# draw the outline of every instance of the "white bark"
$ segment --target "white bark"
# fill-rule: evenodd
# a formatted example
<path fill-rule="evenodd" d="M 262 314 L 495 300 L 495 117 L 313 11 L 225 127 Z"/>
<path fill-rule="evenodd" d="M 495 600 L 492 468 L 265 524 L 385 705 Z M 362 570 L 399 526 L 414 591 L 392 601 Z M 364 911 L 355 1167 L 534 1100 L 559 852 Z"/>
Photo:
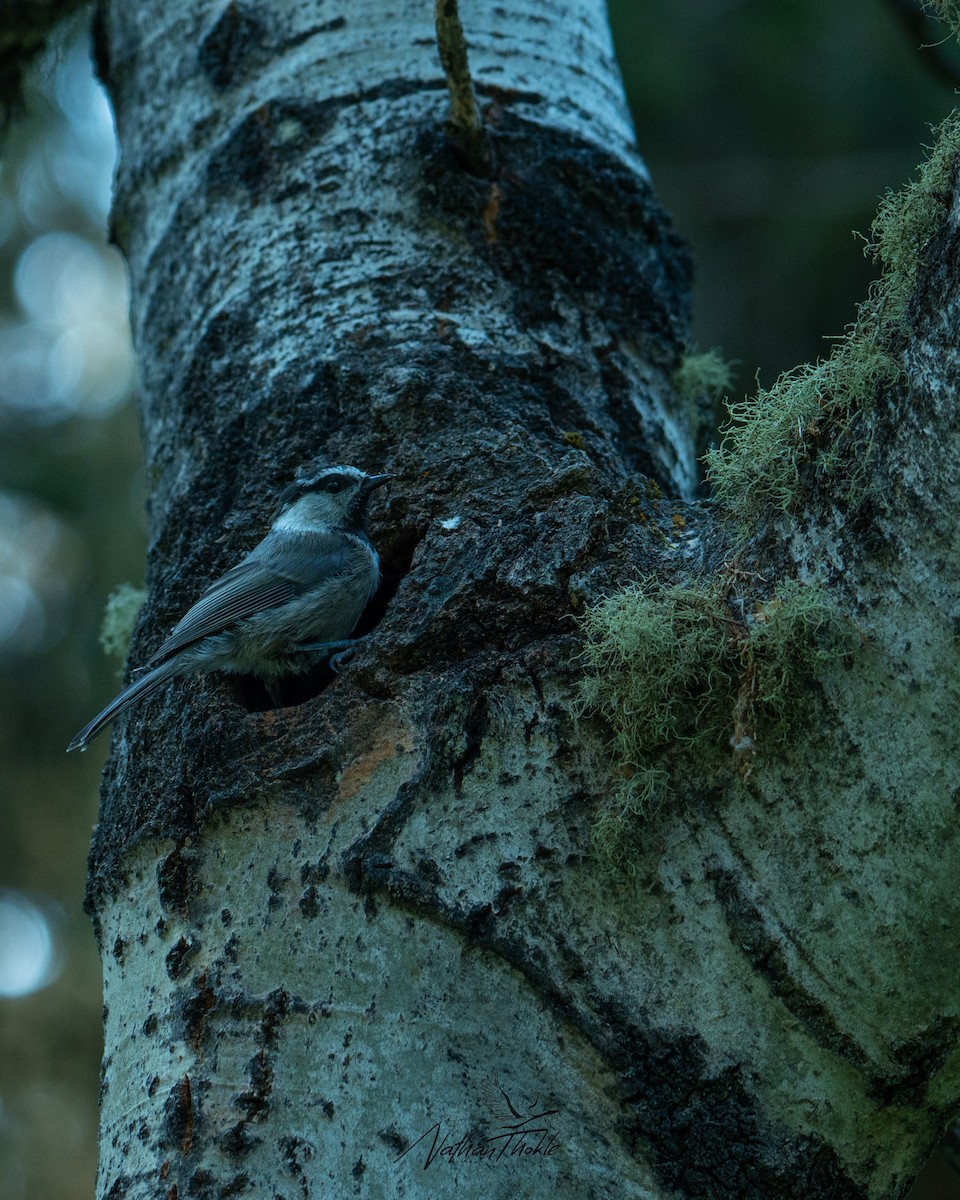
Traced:
<path fill-rule="evenodd" d="M 528 942 L 550 888 L 584 885 L 583 867 L 564 882 L 571 844 L 563 812 L 570 788 L 545 739 L 524 743 L 523 725 L 544 712 L 531 693 L 520 710 L 504 690 L 487 752 L 457 795 L 452 788 L 407 824 L 411 853 L 392 867 L 416 905 L 418 889 L 443 896 L 441 919 L 410 912 L 406 905 L 350 895 L 337 863 L 421 765 L 393 711 L 380 709 L 373 744 L 352 747 L 331 812 L 309 823 L 295 811 L 258 805 L 211 822 L 200 846 L 182 852 L 203 888 L 190 897 L 188 922 L 159 893 L 156 867 L 174 847 L 147 843 L 128 861 L 129 883 L 104 912 L 105 998 L 108 1011 L 100 1190 L 122 1177 L 131 1181 L 129 1195 L 152 1195 L 158 1160 L 172 1163 L 171 1180 L 206 1172 L 222 1189 L 245 1177 L 238 1194 L 327 1196 L 548 1195 L 583 1197 L 657 1196 L 652 1178 L 623 1141 L 608 1137 L 618 1120 L 617 1076 L 586 1034 L 531 998 L 531 974 L 551 974 L 555 964 L 528 962 Z M 513 1137 L 490 1094 L 494 1075 L 522 1114 L 553 1110 Z M 483 927 L 508 915 L 512 891 L 533 880 L 513 919 L 490 940 Z M 484 1159 L 441 1151 L 468 1138 L 475 1147 L 492 1137 Z M 499 805 L 510 826 L 491 831 L 490 804 Z M 523 779 L 499 783 L 512 760 L 523 767 Z"/>
<path fill-rule="evenodd" d="M 815 569 L 840 587 L 877 650 L 823 677 L 818 722 L 757 762 L 751 775 L 677 758 L 677 806 L 650 827 L 635 886 L 615 885 L 590 857 L 589 825 L 596 801 L 613 787 L 593 729 L 571 718 L 579 647 L 571 614 L 642 570 L 686 582 L 719 569 L 733 537 L 692 495 L 694 470 L 685 421 L 668 407 L 686 332 L 687 267 L 636 158 L 600 4 L 463 5 L 476 85 L 499 159 L 494 180 L 469 177 L 442 137 L 448 97 L 434 46 L 432 4 L 139 5 L 117 0 L 99 14 L 100 65 L 114 96 L 123 151 L 114 224 L 130 261 L 153 493 L 152 600 L 133 652 L 140 663 L 196 594 L 261 534 L 277 488 L 317 454 L 398 474 L 374 531 L 388 571 L 375 639 L 333 685 L 300 706 L 266 712 L 220 683 L 180 684 L 118 731 L 93 855 L 90 899 L 104 948 L 107 1012 L 100 1196 L 495 1196 L 892 1197 L 913 1174 L 957 1098 L 956 907 L 951 878 L 931 868 L 938 851 L 956 857 L 955 742 L 943 733 L 956 704 L 951 597 L 956 594 L 954 534 L 930 535 L 910 504 L 958 481 L 924 442 L 927 429 L 954 445 L 942 354 L 946 331 L 932 286 L 919 305 L 911 399 L 893 439 L 889 412 L 878 405 L 876 479 L 887 503 L 850 515 L 825 494 L 750 552 L 767 579 Z M 494 1078 L 522 1113 L 545 1102 L 543 1151 L 426 1160 L 435 1129 L 463 1148 L 504 1133 Z M 864 551 L 864 526 L 896 546 L 896 569 Z M 903 630 L 923 655 L 894 658 Z"/>
<path fill-rule="evenodd" d="M 138 4 L 116 9 L 110 32 L 112 75 L 137 90 L 138 104 L 119 107 L 117 121 L 123 154 L 117 184 L 124 225 L 120 237 L 133 277 L 148 280 L 155 257 L 162 259 L 161 286 L 195 314 L 202 331 L 224 313 L 248 309 L 251 296 L 271 306 L 269 336 L 246 353 L 263 389 L 294 364 L 301 372 L 304 338 L 316 339 L 324 357 L 335 357 L 340 342 L 387 323 L 398 354 L 420 342 L 425 322 L 444 322 L 462 347 L 528 355 L 548 350 L 564 359 L 582 356 L 581 312 L 559 312 L 548 330 L 518 327 L 504 279 L 441 225 L 424 226 L 418 184 L 417 137 L 444 119 L 447 101 L 429 3 L 356 0 L 349 5 L 303 4 L 282 13 L 252 6 L 174 3 L 147 14 Z M 644 178 L 613 53 L 604 5 L 597 0 L 557 3 L 534 0 L 519 4 L 467 3 L 463 8 L 474 78 L 494 129 L 501 107 L 515 120 L 539 123 L 559 134 L 592 143 Z M 694 486 L 695 466 L 676 424 L 648 379 L 639 374 L 629 382 L 646 423 L 660 432 L 664 464 L 687 492 Z M 145 399 L 175 390 L 199 331 L 175 313 L 159 317 L 173 328 L 160 363 L 142 359 Z M 454 279 L 469 264 L 473 286 L 440 309 L 430 282 L 449 271 Z M 141 346 L 144 323 L 159 319 L 150 290 L 133 297 L 133 335 Z M 191 244 L 199 221 L 218 223 L 218 238 Z M 194 475 L 189 457 L 179 467 L 181 484 Z M 496 194 L 491 192 L 491 231 L 496 236 Z M 280 173 L 285 186 L 271 187 Z"/>

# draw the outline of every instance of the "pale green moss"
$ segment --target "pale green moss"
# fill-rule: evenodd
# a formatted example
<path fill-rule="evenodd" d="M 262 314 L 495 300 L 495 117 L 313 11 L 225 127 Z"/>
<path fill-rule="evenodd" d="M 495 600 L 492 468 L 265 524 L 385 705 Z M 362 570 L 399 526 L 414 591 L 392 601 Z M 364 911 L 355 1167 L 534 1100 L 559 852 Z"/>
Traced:
<path fill-rule="evenodd" d="M 646 818 L 671 798 L 670 768 L 682 765 L 677 756 L 695 752 L 701 778 L 707 765 L 726 774 L 743 768 L 744 756 L 793 736 L 807 719 L 809 684 L 829 666 L 851 656 L 863 644 L 858 631 L 821 585 L 785 580 L 770 599 L 755 604 L 747 620 L 736 619 L 718 587 L 662 586 L 650 579 L 607 598 L 580 618 L 587 639 L 583 656 L 587 669 L 580 683 L 580 709 L 600 716 L 610 732 L 608 747 L 615 773 L 624 779 L 594 819 L 593 843 L 600 857 L 618 869 L 629 868 Z"/>
<path fill-rule="evenodd" d="M 924 250 L 944 218 L 951 176 L 960 144 L 960 114 L 955 110 L 937 128 L 934 144 L 916 179 L 898 192 L 888 192 L 882 201 L 872 227 L 865 252 L 870 254 L 883 265 L 878 298 L 879 315 L 888 319 L 901 319 L 925 261 Z"/>
<path fill-rule="evenodd" d="M 705 396 L 711 399 L 719 398 L 731 389 L 733 376 L 731 366 L 716 348 L 702 353 L 686 353 L 673 376 L 673 382 L 681 401 L 690 404 L 695 403 Z"/>
<path fill-rule="evenodd" d="M 723 629 L 725 616 L 719 600 L 710 590 L 660 586 L 650 579 L 607 598 L 581 618 L 586 640 L 584 655 L 587 671 L 580 687 L 583 706 L 601 715 L 613 730 L 612 751 L 617 761 L 628 769 L 641 768 L 652 749 L 678 741 L 702 741 L 710 737 L 710 723 L 706 719 L 711 692 L 730 681 L 725 666 L 728 651 Z"/>
<path fill-rule="evenodd" d="M 586 640 L 584 659 L 587 669 L 580 683 L 580 709 L 600 716 L 611 733 L 608 746 L 615 773 L 623 780 L 596 814 L 591 840 L 601 862 L 618 872 L 631 873 L 639 835 L 648 816 L 670 799 L 670 775 L 664 768 L 652 764 L 671 747 L 701 743 L 701 753 L 723 733 L 717 697 L 728 695 L 733 685 L 728 669 L 729 649 L 724 629 L 726 617 L 719 597 L 710 589 L 660 585 L 650 578 L 609 597 L 581 617 Z"/>
<path fill-rule="evenodd" d="M 109 596 L 105 609 L 100 632 L 100 643 L 106 653 L 125 660 L 128 652 L 134 626 L 142 606 L 146 599 L 146 591 L 126 583 L 121 585 Z"/>
<path fill-rule="evenodd" d="M 932 11 L 934 15 L 948 25 L 956 38 L 960 39 L 960 4 L 953 0 L 921 0 L 922 6 Z"/>
<path fill-rule="evenodd" d="M 882 273 L 859 308 L 857 319 L 825 361 L 803 365 L 781 376 L 772 387 L 729 407 L 731 420 L 722 446 L 707 453 L 707 470 L 717 496 L 744 520 L 763 508 L 786 509 L 796 498 L 802 464 L 814 463 L 817 471 L 836 481 L 838 488 L 855 488 L 864 470 L 866 447 L 837 449 L 852 429 L 857 415 L 869 408 L 882 388 L 895 384 L 902 372 L 900 349 L 908 331 L 904 323 L 909 301 L 917 284 L 928 243 L 944 219 L 950 177 L 960 144 L 960 117 L 955 111 L 938 127 L 934 147 L 915 180 L 897 193 L 888 195 L 881 204 L 865 249 L 882 265 Z"/>
<path fill-rule="evenodd" d="M 755 703 L 761 715 L 759 719 L 781 734 L 794 725 L 797 707 L 806 693 L 808 683 L 830 665 L 850 658 L 863 645 L 863 639 L 853 622 L 841 612 L 824 587 L 788 579 L 780 586 L 772 599 L 759 606 L 753 616 L 745 659 L 754 674 Z"/>
<path fill-rule="evenodd" d="M 723 446 L 709 451 L 705 461 L 715 493 L 734 511 L 745 517 L 759 505 L 785 510 L 796 496 L 800 464 L 817 454 L 819 471 L 832 474 L 838 469 L 837 452 L 819 453 L 821 443 L 828 438 L 832 447 L 847 430 L 855 412 L 873 401 L 880 387 L 892 385 L 901 375 L 900 363 L 883 346 L 879 339 L 863 330 L 839 343 L 830 358 L 815 364 L 804 364 L 781 376 L 772 388 L 728 407 L 731 420 Z M 863 459 L 855 460 L 858 471 L 863 469 Z"/>
<path fill-rule="evenodd" d="M 723 407 L 732 387 L 733 375 L 732 367 L 716 348 L 702 353 L 686 352 L 672 378 L 680 410 L 686 412 L 695 444 L 700 452 L 711 442 L 722 417 Z"/>
<path fill-rule="evenodd" d="M 669 776 L 666 771 L 648 768 L 638 772 L 619 788 L 611 800 L 602 805 L 593 824 L 592 837 L 594 848 L 601 862 L 627 874 L 633 874 L 636 857 L 637 833 L 645 819 L 665 802 L 669 793 Z"/>

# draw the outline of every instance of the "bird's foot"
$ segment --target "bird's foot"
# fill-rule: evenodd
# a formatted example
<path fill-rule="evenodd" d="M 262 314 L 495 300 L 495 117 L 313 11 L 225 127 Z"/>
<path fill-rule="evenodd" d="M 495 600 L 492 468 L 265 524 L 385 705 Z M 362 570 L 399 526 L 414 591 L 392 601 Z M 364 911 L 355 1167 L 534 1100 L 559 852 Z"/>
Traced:
<path fill-rule="evenodd" d="M 359 644 L 364 641 L 367 635 L 356 639 L 345 639 L 338 641 L 301 643 L 296 646 L 296 650 L 313 652 L 320 651 L 334 651 L 329 660 L 329 666 L 336 673 L 343 664 L 353 657 Z"/>
<path fill-rule="evenodd" d="M 328 665 L 334 673 L 338 673 L 341 666 L 352 658 L 356 652 L 356 646 L 351 646 L 336 653 L 330 657 Z"/>

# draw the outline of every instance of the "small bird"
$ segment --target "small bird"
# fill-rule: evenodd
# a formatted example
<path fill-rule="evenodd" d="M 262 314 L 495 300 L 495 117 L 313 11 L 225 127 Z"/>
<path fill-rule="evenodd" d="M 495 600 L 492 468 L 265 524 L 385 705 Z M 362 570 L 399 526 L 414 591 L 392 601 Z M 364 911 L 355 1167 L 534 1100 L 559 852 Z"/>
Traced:
<path fill-rule="evenodd" d="M 309 669 L 327 652 L 345 651 L 353 644 L 348 639 L 380 581 L 379 557 L 365 529 L 367 506 L 373 491 L 392 479 L 390 474 L 368 475 L 352 466 L 331 466 L 289 485 L 280 496 L 278 514 L 267 536 L 236 566 L 214 582 L 182 618 L 147 664 L 146 673 L 130 684 L 71 740 L 67 750 L 85 750 L 90 740 L 117 715 L 156 690 L 165 681 L 186 674 L 202 674 L 216 670 L 260 676 L 269 687 L 280 678 Z"/>

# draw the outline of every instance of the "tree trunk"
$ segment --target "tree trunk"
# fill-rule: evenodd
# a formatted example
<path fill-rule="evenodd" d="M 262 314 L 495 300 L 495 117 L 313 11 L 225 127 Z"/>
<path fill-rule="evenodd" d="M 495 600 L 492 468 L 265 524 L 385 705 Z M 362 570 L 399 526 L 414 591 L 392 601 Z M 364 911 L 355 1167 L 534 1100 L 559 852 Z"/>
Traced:
<path fill-rule="evenodd" d="M 151 497 L 150 594 L 130 661 L 142 664 L 188 605 L 265 532 L 278 491 L 315 458 L 397 475 L 372 524 L 385 581 L 362 626 L 374 635 L 341 675 L 313 674 L 274 709 L 254 681 L 176 681 L 120 723 L 106 775 L 88 893 L 104 956 L 106 1032 L 99 1195 L 114 1197 L 326 1196 L 803 1197 L 897 1196 L 957 1103 L 957 903 L 950 863 L 956 861 L 955 418 L 944 345 L 956 272 L 917 279 L 906 373 L 857 414 L 856 434 L 875 443 L 865 500 L 839 502 L 827 476 L 803 475 L 787 514 L 756 516 L 746 538 L 723 509 L 697 500 L 692 420 L 675 386 L 688 335 L 689 264 L 638 161 L 600 0 L 474 0 L 462 12 L 492 162 L 466 163 L 446 125 L 449 101 L 428 5 L 362 0 L 269 5 L 102 0 L 95 29 L 99 69 L 113 97 L 121 144 L 113 232 L 129 260 Z M 600 866 L 590 828 L 624 780 L 611 774 L 605 721 L 576 715 L 583 640 L 575 617 L 618 587 L 722 583 L 724 654 L 748 663 L 730 685 L 734 704 L 760 675 L 742 655 L 757 624 L 754 598 L 799 575 L 831 587 L 864 647 L 818 664 L 809 713 L 768 745 L 740 707 L 738 751 L 662 739 L 650 753 L 671 781 L 667 805 L 638 825 L 625 874 Z M 830 431 L 827 406 L 819 434 L 847 462 L 863 442 Z M 935 231 L 955 265 L 955 214 Z"/>

